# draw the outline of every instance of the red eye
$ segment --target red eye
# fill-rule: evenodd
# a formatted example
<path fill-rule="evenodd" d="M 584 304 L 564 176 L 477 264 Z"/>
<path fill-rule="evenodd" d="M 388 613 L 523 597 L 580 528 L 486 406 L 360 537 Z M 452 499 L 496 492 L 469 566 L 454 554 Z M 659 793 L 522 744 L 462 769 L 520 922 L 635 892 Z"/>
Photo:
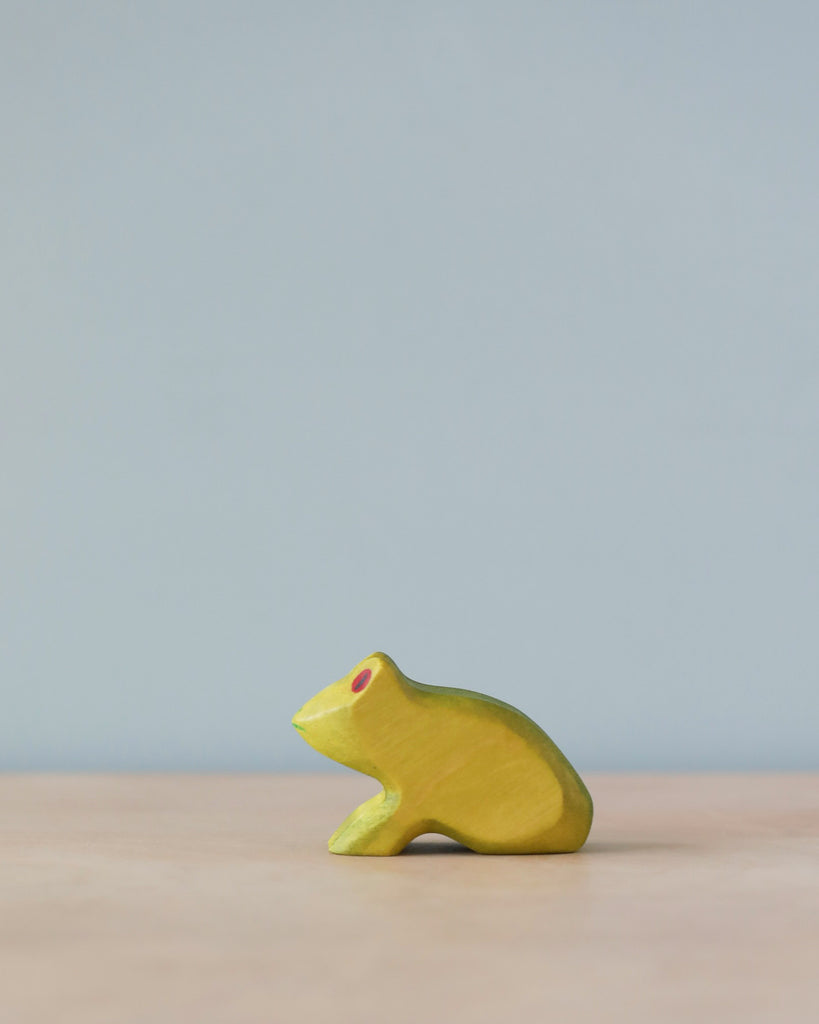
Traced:
<path fill-rule="evenodd" d="M 370 669 L 365 669 L 356 676 L 352 683 L 352 691 L 358 693 L 366 687 L 370 680 L 372 673 Z"/>

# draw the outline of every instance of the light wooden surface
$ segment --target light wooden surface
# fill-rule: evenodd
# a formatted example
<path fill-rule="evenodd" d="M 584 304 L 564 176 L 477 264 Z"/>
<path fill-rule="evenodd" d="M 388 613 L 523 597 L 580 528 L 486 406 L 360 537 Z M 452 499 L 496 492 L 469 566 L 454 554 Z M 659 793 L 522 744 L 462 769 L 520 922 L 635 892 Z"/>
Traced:
<path fill-rule="evenodd" d="M 596 814 L 589 844 L 578 855 L 497 857 L 462 852 L 447 840 L 421 839 L 395 858 L 335 857 L 326 851 L 327 838 L 349 809 L 373 792 L 374 784 L 359 776 L 0 776 L 0 1021 L 4 1024 L 246 1024 L 443 1021 L 502 1022 L 811 1022 L 819 1019 L 819 775 L 590 776 Z"/>

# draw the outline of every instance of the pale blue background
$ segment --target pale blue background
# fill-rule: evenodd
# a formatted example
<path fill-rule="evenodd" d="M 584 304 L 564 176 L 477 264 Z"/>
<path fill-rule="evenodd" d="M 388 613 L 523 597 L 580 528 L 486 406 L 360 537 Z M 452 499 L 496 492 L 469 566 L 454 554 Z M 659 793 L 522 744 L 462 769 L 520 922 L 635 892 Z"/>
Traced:
<path fill-rule="evenodd" d="M 794 769 L 819 767 L 819 135 L 817 131 L 819 7 L 811 3 L 214 4 L 194 3 L 3 3 L 0 42 L 3 237 L 1 286 L 2 568 L 0 767 L 8 769 L 309 769 L 329 767 L 288 725 L 303 700 L 376 648 L 386 649 L 413 678 L 489 691 L 523 708 L 552 734 L 580 769 Z"/>

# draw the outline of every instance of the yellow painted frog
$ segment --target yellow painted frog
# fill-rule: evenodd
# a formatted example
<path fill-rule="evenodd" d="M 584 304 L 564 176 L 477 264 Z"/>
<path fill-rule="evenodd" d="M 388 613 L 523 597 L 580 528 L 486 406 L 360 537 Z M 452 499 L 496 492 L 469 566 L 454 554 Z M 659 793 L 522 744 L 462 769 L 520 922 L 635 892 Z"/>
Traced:
<path fill-rule="evenodd" d="M 584 843 L 591 827 L 593 808 L 591 797 L 582 780 L 555 744 L 531 719 L 503 701 L 471 691 L 417 683 L 404 675 L 390 657 L 378 651 L 362 661 L 343 678 L 322 690 L 298 711 L 292 722 L 311 746 L 332 759 L 379 780 L 384 790 L 360 806 L 344 821 L 329 840 L 329 850 L 336 854 L 385 855 L 399 854 L 412 839 L 424 833 L 443 833 L 479 853 L 556 853 L 577 851 Z"/>

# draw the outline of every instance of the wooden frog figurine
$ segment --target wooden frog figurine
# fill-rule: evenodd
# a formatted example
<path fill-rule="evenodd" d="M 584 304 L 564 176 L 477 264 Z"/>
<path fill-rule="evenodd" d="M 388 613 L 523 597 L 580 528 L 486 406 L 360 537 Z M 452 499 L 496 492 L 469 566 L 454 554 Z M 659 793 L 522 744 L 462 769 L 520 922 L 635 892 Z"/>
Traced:
<path fill-rule="evenodd" d="M 413 839 L 423 833 L 440 833 L 480 853 L 508 854 L 573 852 L 583 846 L 591 826 L 593 809 L 590 794 L 570 763 L 546 734 L 524 714 L 497 699 L 467 690 L 421 684 L 406 677 L 386 654 L 373 653 L 339 681 L 323 689 L 298 711 L 292 723 L 310 745 L 330 758 L 377 779 L 385 789 L 356 809 L 330 837 L 329 848 L 332 853 L 356 855 L 395 855 Z"/>

